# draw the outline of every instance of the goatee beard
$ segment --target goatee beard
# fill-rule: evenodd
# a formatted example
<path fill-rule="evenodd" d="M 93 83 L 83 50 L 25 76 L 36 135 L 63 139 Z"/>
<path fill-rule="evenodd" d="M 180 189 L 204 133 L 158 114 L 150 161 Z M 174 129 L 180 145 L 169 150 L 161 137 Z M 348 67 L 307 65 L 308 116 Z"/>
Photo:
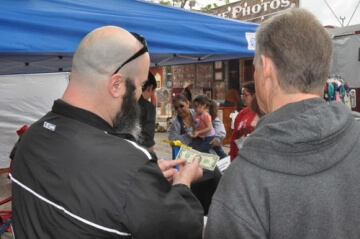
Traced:
<path fill-rule="evenodd" d="M 117 114 L 113 122 L 114 127 L 118 133 L 130 134 L 134 137 L 137 142 L 141 142 L 141 137 L 140 114 L 140 106 L 138 105 L 138 101 L 135 96 L 135 92 L 136 88 L 134 83 L 131 78 L 126 78 L 126 92 L 123 98 L 123 102 L 120 110 Z"/>

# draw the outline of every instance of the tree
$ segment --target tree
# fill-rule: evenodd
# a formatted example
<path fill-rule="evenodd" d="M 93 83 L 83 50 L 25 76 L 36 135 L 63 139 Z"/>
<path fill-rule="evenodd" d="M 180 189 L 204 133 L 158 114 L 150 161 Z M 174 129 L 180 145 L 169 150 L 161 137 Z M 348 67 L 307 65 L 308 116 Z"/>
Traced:
<path fill-rule="evenodd" d="M 203 12 L 208 12 L 210 9 L 218 7 L 216 3 L 212 3 L 214 4 L 209 4 L 204 7 L 203 7 L 199 10 Z"/>
<path fill-rule="evenodd" d="M 165 5 L 168 5 L 176 7 L 185 8 L 185 7 L 188 2 L 188 6 L 191 10 L 195 5 L 196 7 L 196 3 L 202 1 L 200 0 L 149 0 L 149 1 Z M 205 11 L 205 12 L 213 8 L 219 7 L 217 3 L 211 3 L 213 4 L 208 4 L 204 7 L 201 7 L 200 11 Z M 215 2 L 221 2 L 220 5 L 227 4 L 231 3 L 230 2 L 230 0 L 212 0 Z"/>
<path fill-rule="evenodd" d="M 170 1 L 166 1 L 162 0 L 158 2 L 161 4 L 166 5 L 171 5 L 171 2 Z"/>
<path fill-rule="evenodd" d="M 170 1 L 162 0 L 151 0 L 151 2 L 154 2 L 159 3 L 164 5 L 168 5 L 176 7 L 184 8 L 186 4 L 189 1 L 187 0 L 168 0 Z"/>

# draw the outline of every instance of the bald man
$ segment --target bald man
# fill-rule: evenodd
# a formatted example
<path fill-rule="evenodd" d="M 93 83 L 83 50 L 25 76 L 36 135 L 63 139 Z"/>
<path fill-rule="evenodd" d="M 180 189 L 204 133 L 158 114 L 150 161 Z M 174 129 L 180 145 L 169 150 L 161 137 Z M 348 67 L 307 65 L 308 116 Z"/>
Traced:
<path fill-rule="evenodd" d="M 203 175 L 197 160 L 190 164 L 185 165 L 186 160 L 158 161 L 155 154 L 135 143 L 141 131 L 139 124 L 139 108 L 137 103 L 142 91 L 142 86 L 148 77 L 149 57 L 145 39 L 139 35 L 114 26 L 108 26 L 96 29 L 87 35 L 80 43 L 74 54 L 71 78 L 62 98 L 55 101 L 51 111 L 30 127 L 24 135 L 16 153 L 11 173 L 13 183 L 13 219 L 16 238 L 201 238 L 203 223 L 203 211 L 200 204 L 189 188 L 191 183 Z M 173 168 L 178 165 L 178 171 Z"/>

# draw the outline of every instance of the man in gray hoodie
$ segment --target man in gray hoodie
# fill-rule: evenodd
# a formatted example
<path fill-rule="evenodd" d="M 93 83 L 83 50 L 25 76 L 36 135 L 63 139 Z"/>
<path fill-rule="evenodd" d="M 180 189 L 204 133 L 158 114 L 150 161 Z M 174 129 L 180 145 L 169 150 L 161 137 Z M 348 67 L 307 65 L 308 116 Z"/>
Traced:
<path fill-rule="evenodd" d="M 312 14 L 302 9 L 293 9 L 273 17 L 261 24 L 256 35 L 256 50 L 254 62 L 255 70 L 254 74 L 258 104 L 266 114 L 259 120 L 256 130 L 246 139 L 238 156 L 232 163 L 223 176 L 212 200 L 205 233 L 205 239 L 232 238 L 318 238 L 360 238 L 360 124 L 355 121 L 349 110 L 344 104 L 337 102 L 326 103 L 322 98 L 331 63 L 332 53 L 332 40 L 324 28 Z"/>

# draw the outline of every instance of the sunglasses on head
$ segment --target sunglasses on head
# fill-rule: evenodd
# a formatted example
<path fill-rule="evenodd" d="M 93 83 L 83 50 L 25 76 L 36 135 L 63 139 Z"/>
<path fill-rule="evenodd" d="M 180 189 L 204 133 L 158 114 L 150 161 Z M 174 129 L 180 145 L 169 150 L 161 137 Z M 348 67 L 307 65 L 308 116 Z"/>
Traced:
<path fill-rule="evenodd" d="M 174 106 L 175 111 L 176 110 L 181 109 L 186 105 L 181 104 L 178 106 Z"/>
<path fill-rule="evenodd" d="M 252 94 L 249 93 L 247 93 L 239 95 L 242 97 L 246 97 Z"/>
<path fill-rule="evenodd" d="M 147 46 L 146 39 L 142 36 L 134 32 L 130 32 L 133 36 L 143 44 L 143 47 L 133 55 L 121 65 L 119 66 L 113 74 L 115 74 L 125 65 L 131 61 L 137 58 L 143 54 L 149 51 Z"/>

